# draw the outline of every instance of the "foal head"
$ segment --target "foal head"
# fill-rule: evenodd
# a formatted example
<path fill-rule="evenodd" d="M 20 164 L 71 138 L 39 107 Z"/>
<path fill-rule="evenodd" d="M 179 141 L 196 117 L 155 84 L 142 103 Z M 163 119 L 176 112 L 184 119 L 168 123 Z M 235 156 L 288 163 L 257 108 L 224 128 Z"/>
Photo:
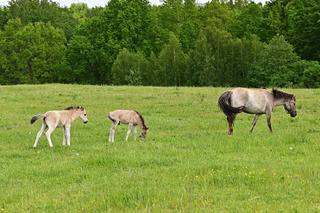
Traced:
<path fill-rule="evenodd" d="M 147 133 L 149 128 L 147 127 L 143 127 L 142 130 L 140 138 L 141 137 L 142 138 L 146 138 Z"/>
<path fill-rule="evenodd" d="M 74 106 L 65 108 L 65 110 L 73 110 L 77 113 L 75 114 L 80 117 L 85 125 L 88 121 L 87 114 L 85 108 L 81 106 L 73 107 Z"/>
<path fill-rule="evenodd" d="M 82 119 L 83 123 L 85 123 L 85 125 L 88 121 L 87 114 L 85 108 L 81 106 L 78 106 L 77 109 L 77 113 L 78 113 L 80 118 Z"/>

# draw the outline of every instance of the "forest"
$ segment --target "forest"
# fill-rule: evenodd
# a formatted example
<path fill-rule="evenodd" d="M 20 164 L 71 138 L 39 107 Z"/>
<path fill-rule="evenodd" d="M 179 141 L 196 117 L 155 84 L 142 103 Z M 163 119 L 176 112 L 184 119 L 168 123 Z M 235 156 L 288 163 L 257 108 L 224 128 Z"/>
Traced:
<path fill-rule="evenodd" d="M 320 87 L 320 0 L 272 0 L 264 4 L 243 0 L 214 0 L 205 4 L 197 4 L 195 0 L 164 0 L 161 5 L 152 5 L 146 0 L 109 0 L 104 7 L 89 8 L 85 3 L 75 3 L 68 7 L 62 7 L 57 2 L 45 0 L 11 0 L 8 5 L 0 8 L 0 84 L 26 84 L 61 83 L 124 85 L 181 86 L 236 86 L 259 87 Z"/>

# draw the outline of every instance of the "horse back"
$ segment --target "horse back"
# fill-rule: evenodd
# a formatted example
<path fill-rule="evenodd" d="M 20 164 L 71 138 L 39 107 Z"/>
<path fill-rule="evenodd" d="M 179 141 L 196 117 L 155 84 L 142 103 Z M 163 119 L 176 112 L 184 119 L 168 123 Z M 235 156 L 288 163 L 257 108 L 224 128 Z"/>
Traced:
<path fill-rule="evenodd" d="M 272 95 L 268 90 L 264 89 L 260 89 L 240 88 L 236 88 L 232 90 L 231 103 L 232 107 L 238 107 L 245 106 L 244 111 L 248 113 L 258 114 L 263 113 L 270 107 L 272 106 L 272 102 L 273 100 Z"/>

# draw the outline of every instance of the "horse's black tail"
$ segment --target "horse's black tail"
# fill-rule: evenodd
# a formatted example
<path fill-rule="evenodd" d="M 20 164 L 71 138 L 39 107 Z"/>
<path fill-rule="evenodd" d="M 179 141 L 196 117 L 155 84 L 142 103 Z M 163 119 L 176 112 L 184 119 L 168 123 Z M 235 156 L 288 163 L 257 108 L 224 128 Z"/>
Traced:
<path fill-rule="evenodd" d="M 230 105 L 231 101 L 231 96 L 232 92 L 230 91 L 226 91 L 219 97 L 218 102 L 220 108 L 224 113 L 226 116 L 231 117 L 229 116 L 234 116 L 235 113 L 239 113 L 242 112 L 243 108 L 244 107 L 233 107 Z"/>
<path fill-rule="evenodd" d="M 31 118 L 30 124 L 31 123 L 32 124 L 37 120 L 40 118 L 45 117 L 43 115 L 39 114 L 34 116 Z"/>
<path fill-rule="evenodd" d="M 111 117 L 110 113 L 108 113 L 108 120 L 109 118 L 112 122 L 116 122 L 116 120 Z"/>

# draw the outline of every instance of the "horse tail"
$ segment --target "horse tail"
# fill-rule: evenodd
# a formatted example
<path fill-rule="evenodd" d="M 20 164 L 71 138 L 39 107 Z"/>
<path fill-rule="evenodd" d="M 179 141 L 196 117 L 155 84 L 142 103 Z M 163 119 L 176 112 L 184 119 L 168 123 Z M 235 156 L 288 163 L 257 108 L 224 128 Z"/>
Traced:
<path fill-rule="evenodd" d="M 30 123 L 32 124 L 36 121 L 41 118 L 44 118 L 44 115 L 40 114 L 33 116 L 31 119 Z"/>
<path fill-rule="evenodd" d="M 113 122 L 117 121 L 111 117 L 110 113 L 108 113 L 108 119 L 109 119 Z"/>
<path fill-rule="evenodd" d="M 218 102 L 220 108 L 224 113 L 226 116 L 231 117 L 229 116 L 234 116 L 235 113 L 239 113 L 242 112 L 243 108 L 244 107 L 233 107 L 230 105 L 231 101 L 231 97 L 232 93 L 231 91 L 226 91 L 219 97 Z"/>

